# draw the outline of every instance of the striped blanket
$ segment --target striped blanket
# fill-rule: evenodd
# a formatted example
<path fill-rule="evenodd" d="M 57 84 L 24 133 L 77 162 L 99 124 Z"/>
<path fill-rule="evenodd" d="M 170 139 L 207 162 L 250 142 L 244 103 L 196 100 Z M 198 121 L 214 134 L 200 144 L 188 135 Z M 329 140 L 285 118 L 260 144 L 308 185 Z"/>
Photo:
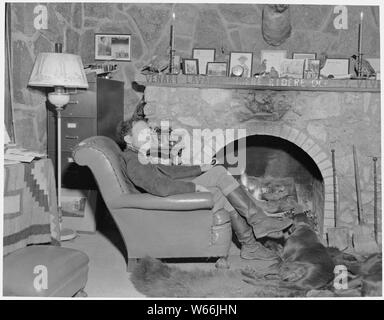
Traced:
<path fill-rule="evenodd" d="M 42 159 L 27 163 L 13 164 L 4 166 L 4 195 L 3 256 L 30 244 L 47 243 L 59 244 L 60 236 L 59 221 L 54 173 L 52 163 L 50 159 Z"/>

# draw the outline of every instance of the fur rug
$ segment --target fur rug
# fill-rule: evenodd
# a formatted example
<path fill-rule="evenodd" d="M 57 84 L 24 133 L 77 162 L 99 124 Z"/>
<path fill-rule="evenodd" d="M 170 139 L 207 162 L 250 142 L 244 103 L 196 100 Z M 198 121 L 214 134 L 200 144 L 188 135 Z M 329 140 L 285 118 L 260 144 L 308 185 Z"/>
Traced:
<path fill-rule="evenodd" d="M 353 276 L 350 282 L 350 289 L 335 291 L 329 284 L 321 290 L 300 290 L 287 286 L 271 273 L 271 267 L 265 270 L 250 266 L 246 263 L 231 267 L 231 269 L 213 269 L 208 271 L 196 268 L 187 271 L 175 266 L 168 265 L 155 258 L 149 257 L 142 258 L 131 274 L 131 280 L 137 290 L 148 297 L 187 298 L 241 298 L 264 297 L 343 297 L 382 296 L 382 257 L 381 253 L 357 260 L 353 255 L 345 254 L 334 248 L 328 248 L 329 253 L 336 265 L 345 265 Z"/>
<path fill-rule="evenodd" d="M 208 270 L 195 269 L 190 271 L 186 271 L 174 266 L 170 266 L 157 259 L 146 257 L 140 260 L 140 261 L 131 274 L 131 280 L 138 291 L 149 297 L 190 298 L 209 298 L 232 297 L 244 298 L 251 297 L 305 297 L 305 292 L 281 287 L 277 279 L 264 279 L 260 273 L 260 279 L 254 279 L 251 284 L 243 274 L 244 270 L 240 269 L 232 269 L 223 270 L 218 269 L 207 271 Z"/>

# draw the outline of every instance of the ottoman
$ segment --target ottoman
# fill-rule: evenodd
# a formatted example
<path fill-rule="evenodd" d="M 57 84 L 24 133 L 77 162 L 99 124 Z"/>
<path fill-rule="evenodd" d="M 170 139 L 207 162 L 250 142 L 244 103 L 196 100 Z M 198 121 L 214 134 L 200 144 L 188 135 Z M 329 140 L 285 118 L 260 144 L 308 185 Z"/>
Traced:
<path fill-rule="evenodd" d="M 3 296 L 10 296 L 41 297 L 71 297 L 82 293 L 87 281 L 89 257 L 86 254 L 77 250 L 55 246 L 45 245 L 37 245 L 23 248 L 11 253 L 3 258 Z"/>

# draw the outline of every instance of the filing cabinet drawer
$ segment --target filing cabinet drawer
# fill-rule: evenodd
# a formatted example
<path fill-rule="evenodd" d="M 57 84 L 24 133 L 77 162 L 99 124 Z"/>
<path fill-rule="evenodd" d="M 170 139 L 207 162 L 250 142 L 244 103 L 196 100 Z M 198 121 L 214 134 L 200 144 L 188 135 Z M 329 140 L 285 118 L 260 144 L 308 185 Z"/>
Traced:
<path fill-rule="evenodd" d="M 92 136 L 97 135 L 97 123 L 95 118 L 83 118 L 76 117 L 72 118 L 62 118 L 62 135 L 61 139 L 62 143 L 62 151 L 70 151 L 80 142 L 86 138 Z"/>
<path fill-rule="evenodd" d="M 62 185 L 69 188 L 74 187 L 78 188 L 91 189 L 95 189 L 96 185 L 93 175 L 89 168 L 86 166 L 80 166 L 76 164 L 72 156 L 72 152 L 64 151 L 62 153 Z"/>
<path fill-rule="evenodd" d="M 70 102 L 65 108 L 62 112 L 63 117 L 97 117 L 97 109 L 96 92 L 87 90 L 89 91 L 78 91 L 78 93 L 70 95 Z"/>

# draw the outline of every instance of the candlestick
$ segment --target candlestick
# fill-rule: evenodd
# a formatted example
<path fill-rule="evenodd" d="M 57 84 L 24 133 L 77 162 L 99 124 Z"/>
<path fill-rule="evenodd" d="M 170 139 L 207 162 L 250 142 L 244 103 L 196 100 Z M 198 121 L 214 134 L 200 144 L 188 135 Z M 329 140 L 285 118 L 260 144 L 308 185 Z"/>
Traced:
<path fill-rule="evenodd" d="M 363 16 L 364 16 L 363 12 L 361 12 L 360 17 L 359 29 L 358 36 L 358 73 L 358 77 L 361 77 L 362 67 L 362 63 L 363 57 L 362 59 L 363 54 L 362 49 L 363 51 Z"/>

